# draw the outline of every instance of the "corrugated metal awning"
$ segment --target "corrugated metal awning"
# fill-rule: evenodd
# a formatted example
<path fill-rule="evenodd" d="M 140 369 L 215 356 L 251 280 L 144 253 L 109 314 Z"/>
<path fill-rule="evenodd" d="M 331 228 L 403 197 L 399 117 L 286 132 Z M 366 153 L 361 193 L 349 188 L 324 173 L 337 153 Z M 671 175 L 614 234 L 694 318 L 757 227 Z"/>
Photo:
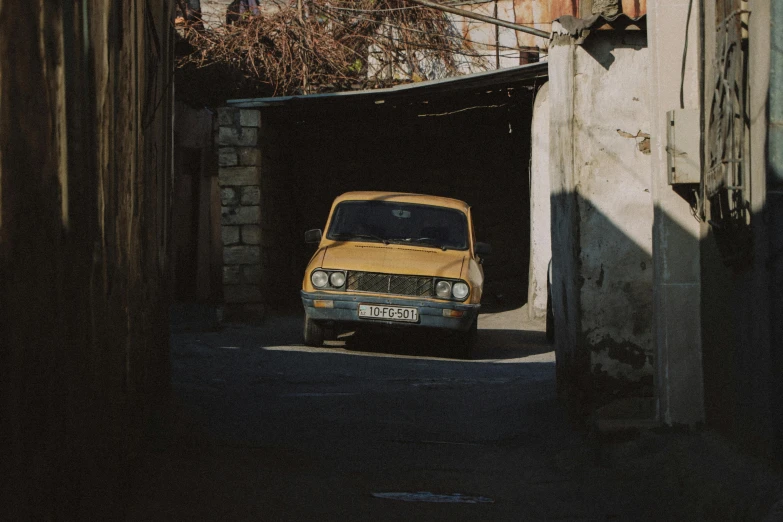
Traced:
<path fill-rule="evenodd" d="M 487 88 L 494 88 L 516 84 L 542 84 L 548 77 L 548 62 L 540 62 L 531 64 L 443 79 L 406 84 L 384 89 L 349 91 L 319 94 L 228 100 L 227 106 L 242 108 L 255 108 L 283 106 L 289 104 L 359 102 L 381 103 L 389 100 L 463 92 L 476 91 Z"/>

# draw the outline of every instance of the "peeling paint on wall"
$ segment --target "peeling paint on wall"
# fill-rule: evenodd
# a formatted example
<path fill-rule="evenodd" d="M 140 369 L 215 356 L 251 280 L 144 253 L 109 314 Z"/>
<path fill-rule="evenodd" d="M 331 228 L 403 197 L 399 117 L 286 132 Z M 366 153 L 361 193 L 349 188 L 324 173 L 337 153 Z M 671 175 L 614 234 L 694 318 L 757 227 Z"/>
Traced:
<path fill-rule="evenodd" d="M 649 128 L 648 59 L 646 36 L 642 31 L 593 31 L 581 46 L 570 40 L 558 40 L 550 51 L 550 90 L 560 93 L 565 102 L 551 107 L 553 187 L 553 257 L 556 279 L 562 287 L 555 297 L 556 346 L 559 371 L 584 400 L 599 402 L 612 399 L 615 393 L 650 394 L 654 366 L 652 338 L 652 271 L 645 269 L 652 264 L 652 229 L 654 213 L 650 189 L 650 155 L 641 144 L 650 137 L 642 129 Z"/>

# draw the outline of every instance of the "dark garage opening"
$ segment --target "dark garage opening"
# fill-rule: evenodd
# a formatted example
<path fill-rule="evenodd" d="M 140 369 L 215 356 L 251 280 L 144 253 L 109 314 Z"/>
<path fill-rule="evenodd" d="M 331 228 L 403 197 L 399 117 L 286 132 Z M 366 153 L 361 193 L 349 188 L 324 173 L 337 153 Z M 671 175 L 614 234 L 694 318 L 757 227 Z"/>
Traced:
<path fill-rule="evenodd" d="M 422 87 L 399 92 L 364 92 L 359 94 L 240 101 L 238 107 L 261 107 L 262 191 L 262 219 L 265 265 L 271 268 L 264 276 L 264 287 L 275 300 L 274 305 L 296 305 L 305 265 L 315 249 L 303 241 L 305 230 L 324 227 L 333 198 L 345 192 L 357 190 L 377 190 L 421 193 L 458 198 L 471 204 L 478 240 L 490 243 L 494 251 L 485 261 L 485 308 L 521 307 L 527 296 L 530 234 L 530 202 L 529 179 L 532 110 L 536 88 L 545 81 L 546 65 L 525 68 L 537 72 L 524 79 L 508 80 L 501 74 L 486 76 L 488 83 L 437 89 Z"/>

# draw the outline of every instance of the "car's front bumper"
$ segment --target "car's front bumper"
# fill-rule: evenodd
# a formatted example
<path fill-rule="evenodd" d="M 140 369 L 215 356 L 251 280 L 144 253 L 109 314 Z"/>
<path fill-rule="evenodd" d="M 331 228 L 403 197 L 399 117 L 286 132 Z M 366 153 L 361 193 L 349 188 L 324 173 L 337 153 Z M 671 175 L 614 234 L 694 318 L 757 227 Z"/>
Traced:
<path fill-rule="evenodd" d="M 333 293 L 300 291 L 306 314 L 313 320 L 340 323 L 353 323 L 367 325 L 389 325 L 407 327 L 423 327 L 456 330 L 468 330 L 478 315 L 481 304 L 466 304 L 454 302 L 387 296 L 381 297 L 350 294 L 343 295 Z M 366 319 L 358 317 L 358 309 L 360 304 L 370 304 L 400 306 L 418 308 L 419 318 L 418 322 L 402 322 L 377 319 Z M 444 310 L 454 310 L 463 312 L 461 317 L 444 317 Z M 315 306 L 315 300 L 324 301 L 330 301 L 334 304 L 329 308 Z"/>

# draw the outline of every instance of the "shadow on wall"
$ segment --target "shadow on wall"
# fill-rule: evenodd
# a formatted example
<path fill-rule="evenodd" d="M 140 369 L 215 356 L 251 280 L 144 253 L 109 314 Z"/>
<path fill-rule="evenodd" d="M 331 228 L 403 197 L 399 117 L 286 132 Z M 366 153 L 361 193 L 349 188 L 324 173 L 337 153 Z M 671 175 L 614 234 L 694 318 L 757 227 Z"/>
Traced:
<path fill-rule="evenodd" d="M 751 228 L 753 236 L 751 259 L 747 265 L 733 268 L 726 266 L 711 227 L 702 241 L 702 329 L 704 352 L 705 406 L 708 423 L 740 442 L 750 451 L 764 451 L 769 448 L 783 458 L 783 414 L 780 403 L 783 393 L 783 197 L 769 193 L 764 211 L 752 219 Z"/>
<path fill-rule="evenodd" d="M 764 214 L 765 222 L 769 223 L 769 235 L 767 265 L 770 269 L 771 279 L 769 287 L 771 291 L 770 313 L 769 317 L 772 330 L 771 337 L 771 363 L 772 372 L 770 376 L 771 384 L 773 436 L 778 459 L 783 462 L 783 410 L 778 402 L 783 395 L 783 181 L 777 185 L 777 193 L 769 196 L 767 209 Z"/>
<path fill-rule="evenodd" d="M 626 219 L 611 218 L 578 193 L 560 193 L 551 197 L 553 241 L 551 294 L 555 321 L 558 389 L 578 416 L 585 416 L 595 408 L 624 397 L 653 397 L 654 391 L 653 300 L 653 281 L 652 258 L 649 246 L 640 245 L 639 239 L 631 239 L 629 232 L 650 243 L 650 231 L 643 232 L 646 223 L 652 222 L 652 206 L 648 220 L 641 217 L 641 236 L 639 223 L 634 223 L 634 214 L 626 215 L 622 207 L 612 210 Z"/>
<path fill-rule="evenodd" d="M 555 318 L 558 391 L 575 414 L 582 419 L 601 406 L 622 398 L 654 398 L 657 349 L 654 344 L 652 256 L 648 249 L 629 236 L 630 221 L 611 218 L 578 193 L 563 193 L 552 196 L 553 256 L 552 300 Z M 668 237 L 672 246 L 687 241 L 700 242 L 701 264 L 693 269 L 701 271 L 701 346 L 696 339 L 692 346 L 673 346 L 668 355 L 670 371 L 677 371 L 684 359 L 701 358 L 704 375 L 704 397 L 707 423 L 755 451 L 765 448 L 781 451 L 783 419 L 779 406 L 783 377 L 783 265 L 783 204 L 773 196 L 753 226 L 755 252 L 752 263 L 735 270 L 725 267 L 710 227 L 704 237 L 699 239 L 670 219 Z M 693 259 L 681 259 L 684 264 L 693 264 Z M 673 372 L 667 379 L 679 379 Z M 678 281 L 669 281 L 669 285 L 678 286 Z"/>
<path fill-rule="evenodd" d="M 174 68 L 167 53 L 172 37 L 164 0 L 96 3 L 82 13 L 75 2 L 49 3 L 43 17 L 41 6 L 28 2 L 3 3 L 0 28 L 0 170 L 0 332 L 0 474 L 5 480 L 0 496 L 4 520 L 115 519 L 121 511 L 131 456 L 143 442 L 144 430 L 155 409 L 168 397 L 169 383 L 167 254 L 172 90 L 163 81 Z"/>

